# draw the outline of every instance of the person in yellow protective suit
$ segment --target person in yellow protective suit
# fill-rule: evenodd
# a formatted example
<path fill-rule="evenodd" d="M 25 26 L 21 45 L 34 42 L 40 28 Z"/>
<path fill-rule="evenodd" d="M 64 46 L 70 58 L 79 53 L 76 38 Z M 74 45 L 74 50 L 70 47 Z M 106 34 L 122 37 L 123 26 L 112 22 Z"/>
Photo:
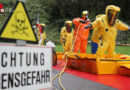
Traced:
<path fill-rule="evenodd" d="M 69 51 L 71 50 L 73 41 L 73 33 L 74 31 L 72 27 L 72 21 L 66 21 L 65 24 L 65 26 L 61 28 L 61 32 L 60 41 L 62 45 L 63 49 L 64 52 Z"/>
<path fill-rule="evenodd" d="M 96 53 L 98 46 L 99 38 L 101 35 L 100 36 L 101 31 L 99 27 L 95 27 L 93 30 L 91 44 L 91 54 L 96 54 Z M 100 14 L 98 15 L 97 15 L 95 20 L 102 16 L 103 15 L 105 14 Z"/>
<path fill-rule="evenodd" d="M 115 48 L 115 42 L 117 34 L 117 30 L 128 30 L 128 26 L 122 23 L 120 20 L 116 19 L 119 12 L 120 12 L 120 8 L 116 6 L 112 5 L 108 5 L 106 8 L 105 15 L 103 15 L 97 19 L 92 23 L 92 27 L 93 28 L 99 28 L 101 29 L 97 29 L 100 34 L 100 37 L 97 39 L 99 39 L 97 52 L 96 51 L 97 58 L 104 58 L 104 53 L 107 51 L 109 59 L 110 58 L 114 58 L 115 54 L 114 50 Z M 87 28 L 90 26 L 91 26 L 91 25 L 84 27 Z"/>
<path fill-rule="evenodd" d="M 46 39 L 45 26 L 45 24 L 40 24 L 39 26 L 38 33 L 38 37 L 39 43 L 40 45 L 44 45 L 44 42 Z"/>

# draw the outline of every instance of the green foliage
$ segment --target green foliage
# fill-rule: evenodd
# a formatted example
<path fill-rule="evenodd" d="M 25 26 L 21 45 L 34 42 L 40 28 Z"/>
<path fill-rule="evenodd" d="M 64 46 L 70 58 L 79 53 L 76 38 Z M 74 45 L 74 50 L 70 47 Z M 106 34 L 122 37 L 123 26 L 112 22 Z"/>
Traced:
<path fill-rule="evenodd" d="M 47 39 L 48 42 L 50 40 L 56 43 L 57 45 L 59 43 L 60 37 L 60 32 L 56 32 L 58 31 L 58 28 L 48 27 L 46 31 Z"/>

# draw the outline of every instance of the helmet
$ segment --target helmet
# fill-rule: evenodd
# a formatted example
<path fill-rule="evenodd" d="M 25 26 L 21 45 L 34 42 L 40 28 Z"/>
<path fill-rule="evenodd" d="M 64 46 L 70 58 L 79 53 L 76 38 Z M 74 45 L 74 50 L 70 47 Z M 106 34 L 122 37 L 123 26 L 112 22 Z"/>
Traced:
<path fill-rule="evenodd" d="M 114 25 L 116 21 L 116 19 L 120 10 L 120 8 L 116 6 L 112 5 L 108 5 L 106 9 L 106 14 L 108 23 L 110 26 L 114 26 Z"/>
<path fill-rule="evenodd" d="M 68 33 L 71 33 L 72 29 L 72 21 L 65 21 L 65 23 L 66 29 Z"/>
<path fill-rule="evenodd" d="M 81 17 L 85 20 L 89 19 L 88 18 L 88 14 L 89 15 L 88 11 L 83 11 Z"/>

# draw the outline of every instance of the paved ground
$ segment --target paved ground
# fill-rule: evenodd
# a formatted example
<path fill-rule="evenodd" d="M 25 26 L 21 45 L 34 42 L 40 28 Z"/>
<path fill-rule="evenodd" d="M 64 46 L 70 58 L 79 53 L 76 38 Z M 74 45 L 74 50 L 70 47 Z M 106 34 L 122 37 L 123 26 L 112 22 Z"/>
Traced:
<path fill-rule="evenodd" d="M 62 76 L 62 83 L 66 90 L 117 90 L 117 89 L 107 86 L 106 86 L 102 84 L 98 83 L 88 80 L 75 76 L 74 76 L 70 74 L 64 73 Z M 53 89 L 51 90 L 62 90 L 60 86 L 59 87 L 58 77 L 57 79 L 53 81 Z M 59 73 L 60 71 L 53 69 L 53 73 L 52 76 L 53 76 Z"/>

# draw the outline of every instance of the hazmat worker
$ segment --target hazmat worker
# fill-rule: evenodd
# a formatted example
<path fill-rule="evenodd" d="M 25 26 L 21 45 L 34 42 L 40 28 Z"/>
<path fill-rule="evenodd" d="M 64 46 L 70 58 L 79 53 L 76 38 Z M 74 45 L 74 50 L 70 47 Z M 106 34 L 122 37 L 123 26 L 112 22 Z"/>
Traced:
<path fill-rule="evenodd" d="M 45 26 L 45 24 L 39 24 L 38 27 L 38 37 L 39 45 L 44 45 L 44 42 L 46 39 Z"/>
<path fill-rule="evenodd" d="M 65 24 L 65 26 L 61 28 L 61 32 L 60 41 L 62 45 L 63 49 L 64 52 L 69 51 L 71 50 L 73 41 L 73 35 L 74 31 L 72 27 L 72 21 L 66 21 Z"/>
<path fill-rule="evenodd" d="M 105 15 L 103 15 L 97 19 L 91 24 L 86 26 L 85 28 L 91 27 L 94 28 L 101 28 L 96 30 L 99 30 L 96 32 L 100 33 L 100 37 L 97 39 L 99 39 L 97 53 L 96 51 L 97 58 L 104 58 L 104 54 L 107 50 L 108 56 L 109 58 L 113 58 L 114 60 L 115 56 L 115 51 L 114 53 L 115 46 L 115 42 L 117 34 L 117 30 L 128 30 L 128 26 L 124 24 L 119 20 L 117 18 L 119 11 L 120 13 L 120 8 L 116 6 L 112 5 L 108 5 L 106 8 Z"/>
<path fill-rule="evenodd" d="M 101 36 L 101 32 L 100 28 L 96 27 L 93 29 L 93 30 L 91 44 L 91 54 L 96 54 L 97 49 L 98 47 L 99 37 Z M 95 20 L 96 20 L 103 15 L 105 14 L 100 14 L 98 15 L 97 15 Z"/>
<path fill-rule="evenodd" d="M 86 53 L 87 44 L 87 40 L 89 35 L 89 32 L 90 28 L 85 29 L 84 26 L 85 28 L 85 26 L 90 24 L 90 21 L 88 17 L 88 11 L 83 11 L 81 17 L 82 18 L 75 18 L 74 17 L 73 22 L 75 26 L 74 37 L 74 47 L 73 52 L 79 53 L 78 52 L 80 49 L 80 53 Z"/>

